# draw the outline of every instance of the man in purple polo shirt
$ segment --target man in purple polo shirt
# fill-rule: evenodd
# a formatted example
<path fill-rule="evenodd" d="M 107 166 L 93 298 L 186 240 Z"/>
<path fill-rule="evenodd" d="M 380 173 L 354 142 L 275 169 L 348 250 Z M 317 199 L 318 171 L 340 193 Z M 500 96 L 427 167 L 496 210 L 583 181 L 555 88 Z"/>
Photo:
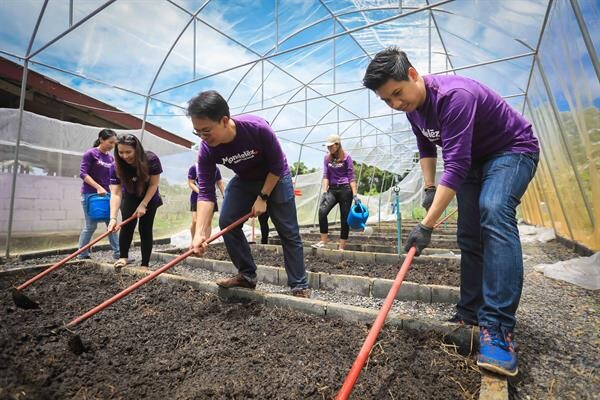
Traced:
<path fill-rule="evenodd" d="M 516 218 L 516 208 L 536 170 L 539 148 L 530 123 L 504 101 L 498 94 L 476 81 L 458 76 L 421 76 L 410 63 L 405 53 L 394 46 L 378 53 L 368 66 L 363 82 L 364 86 L 372 90 L 393 109 L 405 112 L 416 136 L 424 180 L 426 216 L 410 233 L 405 244 L 405 251 L 415 245 L 418 255 L 430 242 L 433 225 L 456 194 L 459 212 L 457 236 L 461 254 L 461 293 L 456 315 L 450 321 L 480 326 L 480 350 L 478 366 L 512 377 L 518 373 L 518 361 L 514 350 L 513 331 L 516 322 L 515 315 L 521 295 L 523 279 L 523 260 Z M 436 146 L 441 146 L 444 165 L 444 171 L 435 189 Z"/>
<path fill-rule="evenodd" d="M 191 118 L 194 128 L 194 133 L 202 139 L 198 155 L 198 173 L 197 177 L 198 195 L 196 232 L 191 245 L 197 254 L 203 254 L 207 246 L 205 232 L 210 223 L 215 199 L 215 174 L 216 164 L 221 164 L 237 173 L 227 185 L 220 215 L 219 224 L 222 229 L 229 225 L 251 210 L 258 216 L 268 211 L 282 241 L 285 268 L 288 276 L 288 283 L 295 297 L 310 297 L 303 255 L 303 247 L 299 232 L 292 182 L 286 158 L 272 129 L 264 119 L 250 115 L 231 118 L 227 102 L 217 91 L 204 91 L 189 101 L 187 113 Z M 229 256 L 239 272 L 236 276 L 217 281 L 218 285 L 225 288 L 235 287 L 256 288 L 256 268 L 249 245 L 240 226 L 223 236 Z"/>

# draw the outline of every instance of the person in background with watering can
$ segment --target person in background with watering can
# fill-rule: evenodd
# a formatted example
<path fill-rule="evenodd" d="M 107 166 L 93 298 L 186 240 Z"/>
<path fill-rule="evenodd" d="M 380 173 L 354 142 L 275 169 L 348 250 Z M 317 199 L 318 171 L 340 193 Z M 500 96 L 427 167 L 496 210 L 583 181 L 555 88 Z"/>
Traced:
<path fill-rule="evenodd" d="M 192 191 L 190 195 L 190 210 L 192 213 L 192 221 L 190 229 L 191 231 L 191 238 L 193 238 L 196 229 L 197 209 L 197 200 L 199 191 L 197 179 L 198 173 L 198 167 L 196 163 L 188 169 L 188 186 Z M 217 186 L 223 198 L 224 198 L 224 186 L 220 170 L 216 167 L 215 178 L 216 186 Z M 212 226 L 208 224 L 205 234 L 206 237 L 210 237 Z M 218 211 L 218 205 L 215 199 L 213 213 Z"/>
<path fill-rule="evenodd" d="M 292 294 L 297 297 L 309 297 L 308 281 L 304 263 L 303 248 L 298 226 L 293 186 L 287 161 L 277 137 L 268 123 L 258 116 L 248 115 L 231 117 L 226 100 L 215 90 L 202 92 L 188 102 L 187 113 L 191 118 L 195 134 L 202 139 L 198 155 L 198 198 L 196 232 L 193 239 L 192 248 L 196 254 L 203 254 L 207 247 L 206 227 L 210 224 L 215 198 L 215 174 L 216 164 L 222 164 L 236 173 L 227 186 L 220 214 L 219 225 L 223 229 L 251 211 L 258 217 L 267 211 L 281 238 L 284 257 L 284 264 Z M 228 254 L 239 272 L 233 277 L 218 280 L 216 284 L 223 288 L 240 287 L 255 289 L 257 280 L 256 265 L 252 257 L 250 247 L 240 225 L 223 235 Z"/>
<path fill-rule="evenodd" d="M 160 160 L 153 152 L 145 151 L 141 143 L 137 137 L 131 134 L 119 136 L 115 151 L 115 164 L 111 171 L 110 185 L 111 193 L 109 230 L 116 230 L 118 212 L 120 207 L 122 220 L 127 219 L 135 213 L 138 215 L 142 257 L 140 266 L 148 268 L 153 245 L 153 224 L 157 209 L 163 204 L 159 192 L 160 175 L 163 171 Z M 126 266 L 128 261 L 128 255 L 136 225 L 138 221 L 135 220 L 122 227 L 119 240 L 121 252 L 121 257 L 114 265 L 115 269 Z"/>
<path fill-rule="evenodd" d="M 325 247 L 328 242 L 328 215 L 335 205 L 339 203 L 341 228 L 340 239 L 338 247 L 340 250 L 344 250 L 349 234 L 349 226 L 347 220 L 350 209 L 352 204 L 352 200 L 358 201 L 356 184 L 352 159 L 350 155 L 342 149 L 341 140 L 340 135 L 332 134 L 327 137 L 326 144 L 328 151 L 324 158 L 324 165 L 322 186 L 323 192 L 319 209 L 319 224 L 321 240 L 312 246 L 314 248 L 320 248 Z"/>
<path fill-rule="evenodd" d="M 480 326 L 480 352 L 477 363 L 481 367 L 507 376 L 515 376 L 519 370 L 513 334 L 523 281 L 523 259 L 516 219 L 516 208 L 535 173 L 539 155 L 538 142 L 533 133 L 531 124 L 496 93 L 478 82 L 464 77 L 437 75 L 420 76 L 405 54 L 394 46 L 378 53 L 368 66 L 363 81 L 364 86 L 372 90 L 393 109 L 405 112 L 416 137 L 426 190 L 425 205 L 429 207 L 425 218 L 412 230 L 406 241 L 406 252 L 414 245 L 418 254 L 429 245 L 433 226 L 456 194 L 458 205 L 458 223 L 457 238 L 461 253 L 461 273 L 460 298 L 453 322 Z M 436 145 L 442 147 L 444 170 L 437 188 L 433 189 L 437 156 Z"/>
<path fill-rule="evenodd" d="M 89 205 L 91 199 L 101 196 L 106 198 L 106 208 L 109 209 L 109 196 L 108 196 L 110 177 L 110 170 L 114 163 L 114 158 L 110 153 L 113 149 L 117 140 L 117 135 L 113 130 L 107 129 L 103 129 L 98 133 L 98 137 L 91 148 L 84 153 L 80 166 L 80 176 L 83 181 L 81 189 L 81 199 L 85 220 L 85 225 L 80 235 L 79 242 L 79 249 L 89 243 L 97 227 L 99 220 L 89 213 L 90 208 Z M 113 258 L 118 259 L 120 255 L 118 236 L 116 233 L 111 233 L 108 237 L 113 253 Z M 89 249 L 82 252 L 78 257 L 80 259 L 90 259 Z M 109 218 L 107 215 L 103 222 L 109 225 Z"/>

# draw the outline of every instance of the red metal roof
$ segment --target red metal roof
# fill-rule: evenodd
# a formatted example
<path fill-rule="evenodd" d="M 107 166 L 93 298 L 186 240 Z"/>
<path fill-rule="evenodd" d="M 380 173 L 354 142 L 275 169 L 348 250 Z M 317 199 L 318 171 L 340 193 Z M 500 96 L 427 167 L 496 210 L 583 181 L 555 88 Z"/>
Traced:
<path fill-rule="evenodd" d="M 121 126 L 126 129 L 140 129 L 142 125 L 142 120 L 129 114 L 124 113 L 120 110 L 112 106 L 61 84 L 43 75 L 29 69 L 27 81 L 27 89 L 36 91 L 42 93 L 59 101 L 63 101 L 82 105 L 82 108 L 89 107 L 100 108 L 96 109 L 91 108 L 87 110 L 89 112 Z M 185 139 L 151 123 L 146 122 L 145 129 L 155 135 L 174 143 L 190 148 L 195 143 Z M 23 67 L 9 60 L 0 57 L 0 76 L 18 82 L 22 81 L 22 75 Z M 101 110 L 103 109 L 115 111 L 121 111 L 118 113 Z"/>

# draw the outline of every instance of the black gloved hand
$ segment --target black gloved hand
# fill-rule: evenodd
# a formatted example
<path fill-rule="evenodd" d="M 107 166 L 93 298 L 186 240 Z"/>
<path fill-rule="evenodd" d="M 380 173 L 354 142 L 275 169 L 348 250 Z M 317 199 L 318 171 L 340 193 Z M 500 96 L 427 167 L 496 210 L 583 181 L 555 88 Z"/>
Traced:
<path fill-rule="evenodd" d="M 435 196 L 436 191 L 436 187 L 434 186 L 430 186 L 432 187 L 425 188 L 424 191 L 422 203 L 422 207 L 423 207 L 428 211 L 432 204 Z"/>
<path fill-rule="evenodd" d="M 430 244 L 431 240 L 431 236 L 433 229 L 425 226 L 419 222 L 409 234 L 405 242 L 404 251 L 408 252 L 413 245 L 416 247 L 416 256 L 420 255 L 423 249 L 424 249 Z"/>

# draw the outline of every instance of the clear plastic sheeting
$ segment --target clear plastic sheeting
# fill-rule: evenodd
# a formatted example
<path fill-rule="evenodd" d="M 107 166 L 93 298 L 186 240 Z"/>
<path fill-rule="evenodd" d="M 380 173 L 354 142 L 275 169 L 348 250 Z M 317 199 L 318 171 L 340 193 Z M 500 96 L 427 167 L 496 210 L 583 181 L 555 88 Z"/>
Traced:
<path fill-rule="evenodd" d="M 232 115 L 252 113 L 267 119 L 277 134 L 291 166 L 298 160 L 310 168 L 322 167 L 322 141 L 332 133 L 339 134 L 355 161 L 380 168 L 392 175 L 410 175 L 401 204 L 403 216 L 412 211 L 408 205 L 419 204 L 423 185 L 409 184 L 419 172 L 416 141 L 404 114 L 390 109 L 375 94 L 361 86 L 365 68 L 376 53 L 391 44 L 403 48 L 420 74 L 458 74 L 476 79 L 492 88 L 531 120 L 543 148 L 537 175 L 524 198 L 520 212 L 526 222 L 554 229 L 558 234 L 596 250 L 600 249 L 600 154 L 599 147 L 600 67 L 597 53 L 600 30 L 600 5 L 595 0 L 517 0 L 495 1 L 459 0 L 284 0 L 245 3 L 222 0 L 177 0 L 142 2 L 135 0 L 88 0 L 56 1 L 0 1 L 0 56 L 47 76 L 59 83 L 194 142 L 185 102 L 202 90 L 217 89 L 229 102 Z M 37 142 L 26 125 L 20 151 L 18 181 L 26 176 L 54 176 L 72 179 L 79 154 L 94 140 L 87 134 L 65 136 L 45 130 Z M 179 182 L 179 189 L 164 188 L 167 199 L 184 198 L 185 171 L 194 160 L 193 152 L 171 152 L 168 144 L 156 143 L 144 133 L 144 144 L 159 155 L 165 166 L 164 183 Z M 319 198 L 320 176 L 297 177 L 299 218 L 302 223 L 314 223 Z M 391 217 L 391 192 L 365 199 L 379 220 Z M 0 138 L 2 168 L 11 168 L 17 135 L 12 126 L 10 136 Z M 178 217 L 161 225 L 183 223 L 184 210 Z M 19 77 L 9 78 L 13 96 Z M 13 189 L 10 182 L 2 181 L 3 187 Z M 8 107 L 17 107 L 13 97 Z"/>
<path fill-rule="evenodd" d="M 80 189 L 82 182 L 79 176 L 80 163 L 83 153 L 92 146 L 102 128 L 94 127 L 52 119 L 25 111 L 23 115 L 15 195 L 12 234 L 17 238 L 33 234 L 48 233 L 70 233 L 75 235 L 83 225 L 83 214 L 80 202 Z M 145 131 L 143 137 L 140 130 L 114 130 L 119 134 L 132 134 L 140 138 L 145 149 L 158 154 L 163 168 L 160 189 L 164 204 L 157 213 L 157 225 L 159 234 L 170 226 L 189 224 L 189 190 L 187 186 L 187 169 L 195 162 L 196 152 L 172 143 Z M 0 109 L 0 187 L 7 188 L 11 186 L 14 163 L 14 157 L 20 110 L 10 109 Z M 0 225 L 5 233 L 8 229 L 8 221 L 10 214 L 10 190 L 1 190 Z"/>
<path fill-rule="evenodd" d="M 536 271 L 543 273 L 547 277 L 568 282 L 589 290 L 596 290 L 600 289 L 600 253 L 596 253 L 589 257 L 581 257 L 552 264 L 541 264 L 534 267 Z"/>
<path fill-rule="evenodd" d="M 79 166 L 83 152 L 90 148 L 96 139 L 101 128 L 66 122 L 24 111 L 22 125 L 19 160 L 20 172 L 38 175 L 79 177 Z M 13 109 L 0 109 L 0 164 L 3 172 L 10 170 L 14 162 L 14 156 L 19 120 L 19 110 Z M 143 139 L 140 130 L 129 130 L 113 129 L 118 134 L 132 134 L 143 140 L 143 145 L 146 150 L 153 151 L 161 156 L 167 156 L 189 151 L 190 150 L 144 131 Z"/>
<path fill-rule="evenodd" d="M 550 11 L 546 31 L 541 43 L 538 61 L 532 70 L 532 76 L 526 106 L 526 116 L 532 121 L 541 145 L 540 163 L 537 174 L 523 201 L 523 216 L 528 223 L 554 228 L 558 235 L 583 244 L 594 250 L 600 250 L 600 155 L 600 67 L 595 51 L 591 53 L 584 32 L 590 39 L 600 37 L 600 3 L 592 1 L 569 2 L 565 1 L 555 1 Z M 587 25 L 579 25 L 586 20 L 578 20 L 573 4 L 577 5 L 580 12 L 590 19 Z"/>
<path fill-rule="evenodd" d="M 518 226 L 519 234 L 521 242 L 526 243 L 536 243 L 534 242 L 544 243 L 556 239 L 555 231 L 551 228 L 546 228 L 533 226 L 529 225 L 519 224 Z"/>

